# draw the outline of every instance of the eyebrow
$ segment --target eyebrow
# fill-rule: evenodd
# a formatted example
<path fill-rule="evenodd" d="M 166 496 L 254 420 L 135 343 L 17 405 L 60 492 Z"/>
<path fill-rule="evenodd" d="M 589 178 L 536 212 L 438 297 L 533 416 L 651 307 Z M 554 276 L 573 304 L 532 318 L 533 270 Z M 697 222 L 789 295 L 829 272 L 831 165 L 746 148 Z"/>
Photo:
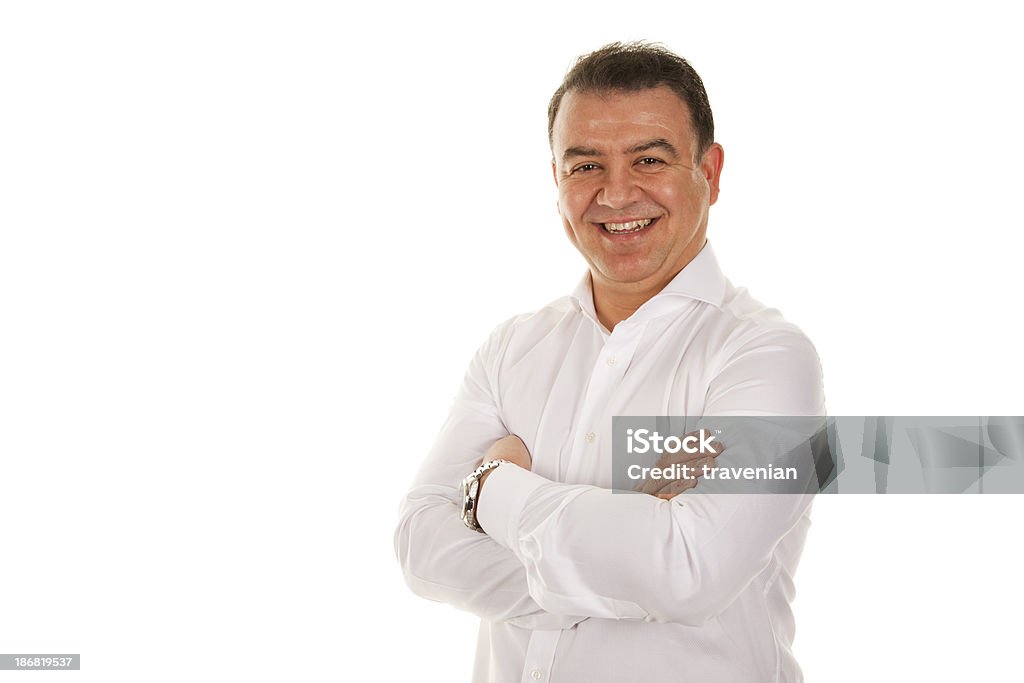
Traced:
<path fill-rule="evenodd" d="M 635 145 L 627 150 L 626 154 L 633 154 L 655 149 L 660 149 L 671 155 L 678 157 L 678 153 L 675 147 L 664 138 L 658 138 Z"/>
<path fill-rule="evenodd" d="M 676 157 L 680 156 L 674 146 L 667 140 L 663 138 L 658 138 L 636 144 L 626 150 L 624 154 L 635 154 L 647 151 L 653 149 L 660 149 Z M 593 148 L 578 146 L 567 148 L 563 154 L 562 160 L 565 162 L 572 158 L 579 157 L 598 157 L 603 156 L 601 152 Z"/>
<path fill-rule="evenodd" d="M 591 157 L 602 156 L 600 152 L 594 148 L 580 147 L 569 147 L 565 151 L 562 158 L 563 162 L 567 161 L 571 158 L 578 157 Z"/>

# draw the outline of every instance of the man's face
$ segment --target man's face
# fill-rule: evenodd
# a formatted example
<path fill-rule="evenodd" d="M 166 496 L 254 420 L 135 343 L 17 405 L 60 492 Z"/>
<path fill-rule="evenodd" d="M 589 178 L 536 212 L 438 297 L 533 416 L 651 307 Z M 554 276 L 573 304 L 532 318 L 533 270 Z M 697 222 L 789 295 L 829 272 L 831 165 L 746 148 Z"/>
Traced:
<path fill-rule="evenodd" d="M 596 288 L 629 291 L 660 290 L 698 253 L 704 244 L 709 206 L 717 200 L 723 149 L 715 144 L 696 163 L 694 159 L 697 145 L 687 105 L 666 86 L 633 92 L 599 93 L 568 92 L 563 98 L 553 128 L 553 168 L 559 196 L 558 206 L 567 235 L 589 263 Z"/>

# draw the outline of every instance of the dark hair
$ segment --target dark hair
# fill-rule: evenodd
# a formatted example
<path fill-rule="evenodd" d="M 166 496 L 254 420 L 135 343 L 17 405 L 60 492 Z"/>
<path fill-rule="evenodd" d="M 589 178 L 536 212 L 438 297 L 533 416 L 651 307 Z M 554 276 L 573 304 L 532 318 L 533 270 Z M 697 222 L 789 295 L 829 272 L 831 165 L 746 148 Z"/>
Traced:
<path fill-rule="evenodd" d="M 697 160 L 701 157 L 714 141 L 714 122 L 708 98 L 701 78 L 688 62 L 659 44 L 638 41 L 626 43 L 615 42 L 578 58 L 551 99 L 548 109 L 548 123 L 549 145 L 553 145 L 553 125 L 564 94 L 571 91 L 604 93 L 615 92 L 632 92 L 666 85 L 688 106 L 691 119 L 691 125 L 697 141 Z"/>

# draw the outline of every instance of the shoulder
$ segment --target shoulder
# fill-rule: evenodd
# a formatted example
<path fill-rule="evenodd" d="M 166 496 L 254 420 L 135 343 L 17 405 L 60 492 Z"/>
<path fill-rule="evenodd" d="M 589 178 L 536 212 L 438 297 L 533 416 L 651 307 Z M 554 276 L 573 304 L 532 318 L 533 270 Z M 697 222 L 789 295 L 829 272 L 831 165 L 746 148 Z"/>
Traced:
<path fill-rule="evenodd" d="M 798 326 L 785 319 L 780 311 L 769 307 L 752 297 L 746 289 L 728 285 L 720 310 L 719 321 L 721 339 L 708 398 L 715 411 L 802 415 L 815 415 L 824 412 L 823 376 L 819 356 L 812 342 Z"/>
<path fill-rule="evenodd" d="M 726 356 L 740 352 L 766 346 L 785 345 L 800 353 L 809 353 L 817 357 L 814 347 L 807 335 L 795 324 L 786 319 L 778 309 L 770 307 L 757 300 L 744 288 L 736 288 L 729 283 L 719 311 L 719 323 L 726 337 Z"/>
<path fill-rule="evenodd" d="M 569 322 L 576 322 L 580 317 L 579 311 L 569 296 L 563 296 L 534 311 L 513 316 L 500 323 L 492 332 L 489 341 L 495 346 L 495 350 L 507 350 L 510 345 L 530 344 L 549 335 L 553 331 Z"/>
<path fill-rule="evenodd" d="M 576 323 L 580 317 L 579 311 L 569 296 L 563 296 L 534 311 L 515 315 L 505 320 L 495 327 L 481 348 L 479 353 L 487 358 L 492 366 L 499 365 L 510 353 L 514 356 L 536 346 L 551 335 L 553 331 L 567 324 Z"/>

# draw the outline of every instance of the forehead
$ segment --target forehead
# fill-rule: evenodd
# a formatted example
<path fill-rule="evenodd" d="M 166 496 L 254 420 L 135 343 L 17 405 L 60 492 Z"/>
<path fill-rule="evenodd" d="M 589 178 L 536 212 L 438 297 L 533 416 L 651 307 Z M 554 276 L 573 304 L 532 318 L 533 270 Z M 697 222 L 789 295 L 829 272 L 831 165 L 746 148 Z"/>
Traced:
<path fill-rule="evenodd" d="M 631 92 L 615 91 L 606 93 L 570 91 L 563 96 L 553 127 L 553 145 L 556 159 L 561 151 L 572 146 L 582 146 L 606 149 L 626 148 L 639 142 L 662 137 L 672 143 L 681 152 L 693 151 L 695 144 L 688 107 L 671 89 L 665 86 Z"/>

